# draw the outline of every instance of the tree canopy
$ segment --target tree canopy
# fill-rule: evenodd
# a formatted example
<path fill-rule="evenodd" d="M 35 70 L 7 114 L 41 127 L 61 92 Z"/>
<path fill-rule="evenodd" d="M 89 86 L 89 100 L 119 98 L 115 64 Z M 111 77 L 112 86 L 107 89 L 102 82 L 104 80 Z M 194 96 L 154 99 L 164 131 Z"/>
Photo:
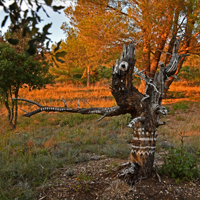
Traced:
<path fill-rule="evenodd" d="M 199 16 L 200 6 L 198 0 L 161 0 L 105 0 L 78 0 L 76 3 L 65 9 L 65 14 L 70 20 L 69 24 L 63 23 L 62 28 L 66 33 L 68 37 L 65 43 L 62 47 L 62 56 L 64 55 L 63 51 L 66 51 L 65 59 L 70 61 L 64 64 L 64 60 L 59 58 L 60 52 L 56 52 L 59 48 L 60 42 L 58 42 L 53 55 L 52 62 L 60 66 L 64 69 L 71 67 L 78 66 L 83 68 L 89 72 L 94 69 L 100 64 L 110 64 L 110 61 L 115 59 L 119 53 L 119 48 L 124 42 L 127 43 L 132 40 L 137 41 L 143 36 L 142 42 L 138 44 L 140 48 L 137 48 L 136 56 L 137 60 L 137 64 L 139 68 L 143 68 L 149 76 L 153 77 L 158 67 L 158 64 L 161 59 L 166 65 L 169 62 L 176 37 L 182 37 L 180 45 L 179 54 L 185 54 L 187 53 L 199 55 L 199 29 L 200 31 Z M 9 16 L 13 25 L 12 30 L 13 32 L 21 26 L 23 30 L 22 37 L 29 33 L 31 37 L 25 49 L 26 55 L 33 55 L 36 51 L 36 44 L 48 40 L 49 30 L 51 24 L 45 25 L 41 34 L 36 26 L 41 20 L 37 13 L 41 9 L 47 14 L 44 5 L 50 6 L 56 12 L 65 7 L 61 6 L 55 6 L 52 4 L 53 0 L 45 0 L 42 2 L 36 1 L 28 1 L 29 9 L 22 10 L 21 6 L 24 1 L 17 0 L 8 6 L 5 6 L 5 1 L 1 0 L 0 4 L 4 9 L 7 14 L 2 22 L 2 26 L 4 26 Z M 179 72 L 185 58 L 183 57 L 180 62 L 175 75 Z M 17 44 L 18 40 L 11 37 L 7 40 L 13 44 Z M 166 88 L 170 85 L 174 79 L 172 76 L 166 84 Z M 162 53 L 167 53 L 166 57 L 162 56 Z M 48 49 L 49 41 L 47 41 L 46 46 Z M 31 17 L 27 15 L 30 11 Z M 35 4 L 35 10 L 32 5 Z"/>
<path fill-rule="evenodd" d="M 114 52 L 118 52 L 119 47 L 123 42 L 127 43 L 131 40 L 138 41 L 142 35 L 144 40 L 138 44 L 140 47 L 136 53 L 136 57 L 138 60 L 138 67 L 144 69 L 152 78 L 158 68 L 158 64 L 161 59 L 166 64 L 169 62 L 176 37 L 183 37 L 180 45 L 179 54 L 191 53 L 192 54 L 199 54 L 200 45 L 198 41 L 200 28 L 199 17 L 200 6 L 198 0 L 188 0 L 184 1 L 178 0 L 165 0 L 161 1 L 155 0 L 128 0 L 113 1 L 87 0 L 79 0 L 75 7 L 68 7 L 65 11 L 66 16 L 71 19 L 69 24 L 63 23 L 62 29 L 69 35 L 66 41 L 66 46 L 62 46 L 68 53 L 65 58 L 72 60 L 86 67 L 88 65 L 95 65 L 100 62 L 104 63 L 111 58 Z M 178 73 L 185 59 L 184 56 L 180 62 L 175 75 Z M 69 42 L 73 40 L 76 41 L 77 47 L 75 44 L 67 50 Z M 167 88 L 170 85 L 174 78 L 175 77 L 171 77 L 167 84 Z M 166 53 L 168 56 L 162 56 L 162 53 Z M 75 37 L 71 37 L 72 32 Z"/>
<path fill-rule="evenodd" d="M 91 72 L 95 70 L 99 65 L 104 64 L 105 66 L 110 63 L 111 60 L 115 60 L 117 55 L 119 55 L 120 49 L 124 40 L 121 41 L 121 38 L 127 38 L 129 34 L 128 33 L 128 23 L 124 19 L 124 15 L 115 15 L 115 12 L 109 11 L 105 12 L 105 1 L 101 1 L 101 4 L 95 3 L 92 1 L 79 1 L 75 7 L 69 7 L 64 11 L 66 16 L 70 18 L 70 25 L 64 22 L 61 28 L 62 28 L 68 37 L 61 48 L 67 52 L 65 59 L 74 63 L 66 63 L 65 67 L 68 68 L 71 64 L 71 66 L 78 65 L 86 70 Z"/>

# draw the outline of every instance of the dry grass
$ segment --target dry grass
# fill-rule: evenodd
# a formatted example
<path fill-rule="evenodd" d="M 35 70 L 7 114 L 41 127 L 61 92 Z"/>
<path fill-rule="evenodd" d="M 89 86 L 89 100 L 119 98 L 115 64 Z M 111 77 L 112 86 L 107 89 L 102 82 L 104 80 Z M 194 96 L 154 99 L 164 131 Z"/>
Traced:
<path fill-rule="evenodd" d="M 196 86 L 191 86 L 191 84 L 187 82 L 175 82 L 170 86 L 169 93 L 168 91 L 167 95 L 169 98 L 164 100 L 163 103 L 165 104 L 169 104 L 182 101 L 200 101 L 200 87 Z"/>
<path fill-rule="evenodd" d="M 0 171 L 0 199 L 6 196 L 10 199 L 15 199 L 15 197 L 20 197 L 20 199 L 34 199 L 35 188 L 44 184 L 58 168 L 62 168 L 69 164 L 86 161 L 88 153 L 99 155 L 103 154 L 109 157 L 118 157 L 123 158 L 128 157 L 130 151 L 125 141 L 130 141 L 132 138 L 132 130 L 126 126 L 131 120 L 129 115 L 124 115 L 105 119 L 97 123 L 99 116 L 95 115 L 68 114 L 66 113 L 41 113 L 30 118 L 26 118 L 22 117 L 22 111 L 20 111 L 17 129 L 11 132 L 6 120 L 6 109 L 1 104 L 0 109 L 0 118 L 1 122 L 0 131 L 0 157 L 1 155 L 0 164 L 2 168 Z M 65 98 L 69 107 L 77 108 L 77 102 L 79 99 L 81 107 L 89 107 L 88 102 L 91 106 L 108 107 L 116 105 L 114 98 L 113 98 L 108 85 L 96 85 L 89 88 L 83 87 L 76 87 L 71 85 L 61 84 L 57 84 L 53 86 L 48 85 L 46 89 L 36 90 L 29 92 L 26 88 L 20 90 L 20 97 L 25 98 L 39 102 L 44 105 L 63 106 L 63 102 L 60 101 L 61 97 Z M 160 120 L 166 121 L 167 125 L 159 128 L 158 132 L 161 139 L 158 143 L 166 140 L 172 143 L 179 144 L 181 138 L 177 136 L 181 132 L 189 137 L 185 139 L 189 149 L 199 148 L 200 140 L 200 118 L 199 116 L 200 106 L 199 102 L 181 102 L 187 104 L 185 107 L 178 102 L 176 106 L 170 105 L 166 105 L 171 109 L 170 114 Z M 19 107 L 25 110 L 29 111 L 36 107 L 25 102 L 19 102 Z M 24 183 L 23 188 L 16 188 L 19 184 Z M 24 187 L 30 182 L 33 187 Z M 165 104 L 172 103 L 166 100 Z M 88 103 L 84 103 L 86 99 Z"/>
<path fill-rule="evenodd" d="M 190 87 L 192 86 L 188 86 L 181 84 L 172 84 L 172 85 L 169 90 L 170 91 L 175 91 L 180 92 L 184 91 L 191 92 L 200 92 L 200 87 L 196 86 Z"/>
<path fill-rule="evenodd" d="M 81 86 L 68 85 L 65 83 L 58 83 L 53 86 L 49 85 L 44 89 L 38 90 L 34 90 L 30 91 L 26 88 L 22 88 L 19 93 L 21 98 L 25 98 L 39 102 L 44 105 L 52 106 L 63 106 L 63 102 L 59 100 L 63 97 L 67 100 L 68 107 L 77 108 L 78 100 L 81 107 L 108 107 L 115 106 L 116 103 L 109 89 L 109 85 L 101 84 L 97 84 L 88 88 Z M 179 132 L 182 132 L 188 135 L 198 135 L 200 131 L 199 123 L 200 125 L 199 117 L 196 112 L 193 116 L 183 112 L 180 117 L 178 110 L 173 117 L 171 114 L 168 119 L 169 125 L 168 127 L 165 126 L 161 129 L 165 131 L 170 135 L 175 135 Z M 163 100 L 163 105 L 172 104 L 184 101 L 191 101 L 197 97 L 196 93 L 200 92 L 200 87 L 193 87 L 185 86 L 185 83 L 173 83 L 171 87 L 170 86 L 170 91 L 179 92 L 177 91 L 183 92 L 183 91 L 191 94 L 190 98 L 166 99 Z M 25 102 L 20 102 L 19 107 L 25 110 L 29 111 L 36 108 L 36 106 Z M 5 118 L 7 111 L 2 105 L 0 108 L 0 117 Z M 170 128 L 170 122 L 174 120 L 178 121 L 175 128 Z M 50 123 L 56 123 L 55 119 L 51 118 L 47 120 Z M 195 112 L 195 108 L 191 107 L 189 112 Z M 0 132 L 6 127 L 2 124 Z M 20 116 L 25 113 L 18 111 Z M 36 119 L 36 123 L 40 123 Z M 187 125 L 184 123 L 187 122 Z"/>
<path fill-rule="evenodd" d="M 66 99 L 68 107 L 76 108 L 79 100 L 81 107 L 109 107 L 116 106 L 116 102 L 112 95 L 108 83 L 107 85 L 99 83 L 95 85 L 88 88 L 83 86 L 79 86 L 69 85 L 66 83 L 58 83 L 54 85 L 47 85 L 45 89 L 28 91 L 28 88 L 24 88 L 20 89 L 19 94 L 21 98 L 24 98 L 39 102 L 43 105 L 51 106 L 63 106 L 63 102 L 60 101 L 62 97 Z M 195 101 L 200 100 L 200 87 L 194 87 L 186 86 L 185 87 L 186 83 L 173 83 L 170 88 L 169 92 L 186 92 L 187 94 L 185 98 L 171 99 L 164 99 L 162 104 L 170 104 L 182 101 Z M 25 110 L 30 111 L 29 110 L 37 107 L 28 103 L 21 102 L 19 107 Z M 4 107 L 0 107 L 0 116 L 6 116 L 7 111 Z M 22 111 L 19 111 L 19 114 L 22 115 Z"/>
<path fill-rule="evenodd" d="M 174 104 L 168 106 L 170 109 L 169 115 L 168 115 L 162 119 L 160 119 L 164 121 L 168 124 L 159 128 L 159 133 L 164 136 L 165 139 L 170 141 L 173 143 L 180 143 L 180 138 L 179 134 L 182 133 L 185 137 L 186 135 L 185 140 L 188 146 L 192 148 L 199 148 L 200 140 L 200 119 L 199 115 L 200 107 L 200 103 L 198 102 L 193 102 L 189 101 L 185 102 L 178 102 Z M 173 105 L 180 105 L 181 103 L 189 106 L 188 107 L 187 109 L 176 109 L 178 110 L 173 109 Z"/>
<path fill-rule="evenodd" d="M 63 106 L 63 104 L 60 100 L 62 97 L 66 99 L 69 107 L 76 108 L 78 100 L 80 101 L 81 107 L 90 107 L 90 105 L 94 107 L 111 107 L 117 105 L 111 93 L 108 85 L 98 83 L 98 84 L 89 87 L 89 88 L 82 86 L 67 85 L 66 83 L 58 83 L 53 86 L 47 85 L 46 89 L 36 90 L 29 91 L 26 87 L 20 90 L 20 97 L 25 98 L 43 103 L 50 106 L 51 104 L 54 106 Z M 196 101 L 200 100 L 200 87 L 194 86 L 196 87 L 186 86 L 185 87 L 186 83 L 173 83 L 170 88 L 169 92 L 185 92 L 185 98 L 171 99 L 164 99 L 162 104 L 170 104 L 186 100 L 189 101 Z M 26 107 L 22 106 L 22 109 L 30 107 Z"/>
<path fill-rule="evenodd" d="M 62 97 L 66 99 L 67 102 L 69 107 L 77 107 L 77 103 L 79 99 L 82 108 L 83 107 L 89 107 L 89 104 L 94 107 L 97 106 L 106 107 L 110 107 L 115 105 L 115 101 L 109 89 L 109 85 L 102 85 L 98 84 L 94 86 L 90 86 L 89 88 L 81 86 L 78 86 L 68 85 L 65 83 L 62 84 L 58 83 L 55 86 L 47 85 L 46 89 L 36 90 L 29 91 L 26 87 L 20 90 L 20 97 L 28 99 L 36 100 L 40 102 L 51 103 L 51 101 L 54 106 L 60 106 L 64 104 L 60 101 L 59 101 Z"/>

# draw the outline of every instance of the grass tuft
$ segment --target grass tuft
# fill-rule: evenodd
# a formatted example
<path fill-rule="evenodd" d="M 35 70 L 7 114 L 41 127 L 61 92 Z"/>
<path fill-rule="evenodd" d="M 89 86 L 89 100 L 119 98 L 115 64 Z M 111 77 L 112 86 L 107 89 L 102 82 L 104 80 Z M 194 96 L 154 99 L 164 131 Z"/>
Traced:
<path fill-rule="evenodd" d="M 186 102 L 177 102 L 179 103 L 173 104 L 172 108 L 175 110 L 177 110 L 186 111 L 189 107 Z"/>

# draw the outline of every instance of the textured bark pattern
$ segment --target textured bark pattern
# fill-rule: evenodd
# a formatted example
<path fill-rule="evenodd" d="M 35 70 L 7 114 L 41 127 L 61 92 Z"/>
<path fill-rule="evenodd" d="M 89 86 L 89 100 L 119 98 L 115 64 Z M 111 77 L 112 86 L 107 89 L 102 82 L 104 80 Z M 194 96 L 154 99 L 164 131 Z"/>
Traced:
<path fill-rule="evenodd" d="M 178 55 L 178 52 L 180 39 L 175 41 L 173 52 L 170 61 L 166 67 L 162 62 L 159 63 L 160 67 L 160 71 L 154 75 L 153 79 L 147 75 L 145 71 L 141 71 L 134 66 L 133 66 L 135 62 L 134 57 L 130 52 L 131 48 L 133 53 L 135 48 L 133 44 L 128 45 L 127 49 L 124 45 L 122 56 L 119 63 L 117 60 L 115 67 L 113 66 L 112 93 L 115 98 L 117 103 L 122 109 L 126 109 L 126 112 L 131 114 L 133 118 L 131 122 L 129 123 L 129 127 L 133 127 L 133 133 L 132 148 L 128 163 L 125 164 L 119 168 L 119 177 L 125 179 L 129 184 L 133 184 L 136 181 L 141 178 L 150 176 L 153 170 L 154 155 L 155 151 L 156 143 L 156 131 L 159 126 L 166 124 L 159 121 L 160 115 L 167 115 L 167 109 L 161 105 L 163 96 L 163 93 L 165 89 L 165 82 L 176 72 L 179 62 L 182 57 L 187 56 L 187 54 L 182 55 Z M 129 75 L 133 72 L 138 75 L 145 83 L 146 88 L 143 96 L 138 91 L 132 84 L 132 75 Z M 123 64 L 127 70 L 120 70 Z M 128 87 L 125 87 L 124 83 L 126 83 L 129 82 Z"/>
<path fill-rule="evenodd" d="M 156 133 L 148 130 L 146 130 L 143 128 L 138 128 L 134 127 L 133 140 L 131 141 L 132 147 L 130 158 L 129 157 L 129 162 L 136 162 L 136 160 L 139 165 L 143 166 L 145 162 L 145 157 L 154 154 L 156 145 Z"/>

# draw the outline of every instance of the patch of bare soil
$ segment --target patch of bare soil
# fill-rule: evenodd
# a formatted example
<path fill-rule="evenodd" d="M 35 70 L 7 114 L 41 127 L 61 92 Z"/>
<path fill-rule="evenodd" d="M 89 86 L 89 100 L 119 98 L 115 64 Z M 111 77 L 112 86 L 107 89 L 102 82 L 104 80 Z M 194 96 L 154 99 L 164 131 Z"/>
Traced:
<path fill-rule="evenodd" d="M 93 156 L 89 162 L 84 163 L 80 163 L 67 168 L 61 169 L 61 175 L 57 178 L 52 178 L 52 182 L 42 188 L 38 189 L 39 193 L 38 200 L 52 200 L 56 199 L 71 200 L 80 200 L 111 199 L 115 200 L 124 199 L 148 199 L 157 200 L 178 199 L 182 200 L 189 199 L 200 199 L 200 181 L 193 182 L 181 182 L 181 181 L 177 184 L 175 180 L 168 177 L 164 175 L 160 175 L 161 181 L 160 183 L 157 176 L 158 175 L 154 174 L 150 178 L 146 179 L 145 177 L 138 181 L 135 185 L 131 186 L 127 184 L 122 180 L 118 179 L 114 171 L 116 168 L 116 164 L 124 164 L 127 160 L 116 159 L 112 158 L 107 158 L 104 156 Z"/>

